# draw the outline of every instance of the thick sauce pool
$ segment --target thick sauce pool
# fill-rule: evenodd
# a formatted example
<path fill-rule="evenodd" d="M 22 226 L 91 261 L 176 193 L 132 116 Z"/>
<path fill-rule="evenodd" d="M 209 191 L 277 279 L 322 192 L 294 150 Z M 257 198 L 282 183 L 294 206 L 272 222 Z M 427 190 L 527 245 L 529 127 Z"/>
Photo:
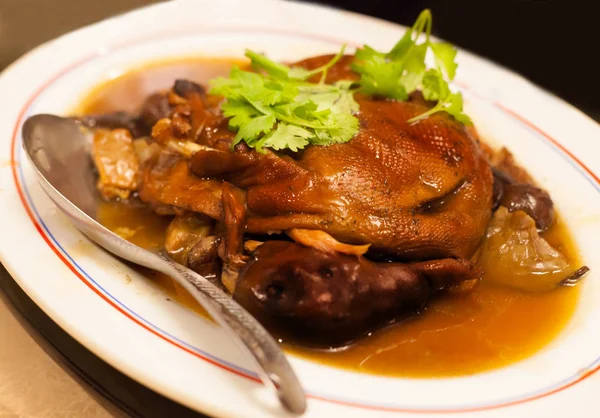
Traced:
<path fill-rule="evenodd" d="M 481 284 L 471 293 L 458 295 L 447 295 L 431 302 L 423 313 L 379 331 L 345 348 L 334 351 L 316 350 L 295 346 L 283 341 L 286 351 L 329 365 L 370 373 L 392 376 L 435 377 L 465 375 L 500 367 L 528 357 L 543 348 L 557 336 L 572 316 L 578 299 L 579 287 L 562 288 L 542 293 L 527 293 L 487 282 L 484 277 Z M 74 110 L 78 115 L 119 110 L 132 110 L 141 104 L 144 97 L 155 90 L 169 88 L 175 78 L 185 77 L 204 83 L 208 78 L 227 73 L 230 66 L 240 62 L 223 60 L 187 59 L 153 64 L 129 73 L 98 87 L 84 99 L 80 108 Z M 156 215 L 147 209 L 113 201 L 103 205 L 98 215 L 104 225 L 141 246 L 159 248 L 163 245 L 164 231 L 170 219 Z M 141 271 L 171 297 L 202 315 L 206 315 L 201 307 L 182 289 L 167 277 L 145 271 Z M 560 221 L 543 236 L 575 264 L 579 264 L 578 256 L 569 234 Z"/>

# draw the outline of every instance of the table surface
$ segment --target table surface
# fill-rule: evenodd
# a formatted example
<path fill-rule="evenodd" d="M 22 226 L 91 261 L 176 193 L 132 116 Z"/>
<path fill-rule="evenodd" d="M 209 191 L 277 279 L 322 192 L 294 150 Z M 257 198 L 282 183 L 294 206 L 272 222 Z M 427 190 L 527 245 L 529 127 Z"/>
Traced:
<path fill-rule="evenodd" d="M 201 414 L 192 411 L 161 396 L 132 380 L 101 360 L 77 342 L 49 318 L 20 288 L 0 264 L 0 334 L 2 338 L 0 345 L 0 418 L 19 417 L 124 417 L 128 416 L 150 418 L 172 416 L 180 418 L 201 418 Z"/>
<path fill-rule="evenodd" d="M 86 417 L 157 416 L 199 417 L 196 413 L 173 403 L 136 383 L 100 360 L 65 333 L 55 324 L 23 293 L 4 268 L 0 266 L 0 418 L 19 417 Z M 28 50 L 46 40 L 78 27 L 133 8 L 160 1 L 156 0 L 63 0 L 51 1 L 31 0 L 0 0 L 0 70 Z M 60 19 L 44 19 L 49 15 L 63 17 Z M 600 114 L 592 114 L 599 121 Z"/>
<path fill-rule="evenodd" d="M 88 388 L 75 380 L 60 364 L 47 354 L 28 332 L 28 327 L 23 321 L 19 321 L 18 316 L 7 297 L 0 297 L 0 333 L 2 340 L 0 349 L 0 417 L 21 416 L 49 417 L 64 416 L 109 417 L 114 415 L 116 411 L 110 411 L 91 395 Z M 4 283 L 10 279 L 3 268 L 0 272 L 0 280 Z"/>

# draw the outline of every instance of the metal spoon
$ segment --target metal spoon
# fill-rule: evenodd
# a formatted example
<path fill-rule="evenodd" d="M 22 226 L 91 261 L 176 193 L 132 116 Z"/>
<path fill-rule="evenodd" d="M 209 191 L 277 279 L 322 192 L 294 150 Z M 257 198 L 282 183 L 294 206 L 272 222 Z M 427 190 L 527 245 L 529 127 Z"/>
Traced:
<path fill-rule="evenodd" d="M 206 278 L 175 262 L 164 252 L 151 252 L 129 242 L 110 231 L 95 220 L 99 201 L 95 186 L 95 176 L 91 169 L 90 155 L 92 134 L 75 121 L 52 115 L 31 116 L 23 125 L 23 146 L 30 160 L 36 169 L 37 178 L 44 191 L 84 234 L 110 252 L 126 260 L 163 273 L 173 278 L 191 294 L 228 333 L 244 353 L 253 360 L 264 384 L 276 391 L 281 403 L 291 412 L 301 414 L 307 409 L 305 393 L 279 345 L 263 327 L 245 310 Z"/>

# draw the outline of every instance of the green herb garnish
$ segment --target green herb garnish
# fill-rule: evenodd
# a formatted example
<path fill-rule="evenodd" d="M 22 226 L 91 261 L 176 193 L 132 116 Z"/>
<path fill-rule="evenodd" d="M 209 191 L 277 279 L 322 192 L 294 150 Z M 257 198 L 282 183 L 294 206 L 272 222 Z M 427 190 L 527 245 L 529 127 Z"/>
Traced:
<path fill-rule="evenodd" d="M 470 124 L 471 120 L 463 112 L 462 94 L 450 91 L 449 84 L 456 74 L 456 49 L 448 43 L 437 43 L 430 40 L 432 17 L 429 10 L 423 10 L 413 26 L 388 53 L 379 52 L 366 45 L 357 51 L 352 67 L 361 77 L 358 83 L 345 80 L 330 84 L 325 84 L 327 72 L 344 54 L 345 46 L 326 64 L 314 70 L 287 66 L 273 61 L 261 54 L 248 50 L 246 54 L 256 72 L 244 71 L 237 67 L 233 68 L 228 78 L 218 78 L 211 81 L 211 94 L 220 95 L 226 99 L 222 106 L 223 115 L 230 118 L 229 127 L 237 133 L 231 147 L 242 141 L 261 153 L 266 148 L 297 151 L 310 144 L 323 145 L 347 142 L 358 132 L 359 123 L 354 114 L 360 109 L 353 96 L 357 90 L 367 95 L 381 96 L 399 100 L 407 100 L 412 92 L 420 89 L 425 99 L 437 103 L 432 109 L 408 121 L 417 122 L 437 112 L 445 111 L 464 124 Z M 426 65 L 426 54 L 432 52 L 436 67 L 428 69 Z M 307 80 L 318 75 L 319 80 L 316 84 Z M 424 42 L 419 42 L 422 34 L 426 36 Z"/>
<path fill-rule="evenodd" d="M 361 75 L 359 83 L 361 92 L 371 95 L 388 97 L 398 100 L 407 100 L 410 94 L 420 88 L 425 100 L 438 102 L 433 108 L 409 121 L 414 122 L 421 120 L 436 112 L 445 111 L 461 122 L 467 124 L 471 123 L 470 119 L 463 112 L 463 102 L 461 93 L 451 93 L 448 82 L 454 79 L 457 66 L 455 59 L 457 51 L 453 46 L 447 43 L 432 42 L 430 38 L 432 23 L 432 17 L 429 10 L 423 10 L 413 26 L 388 53 L 379 52 L 366 45 L 357 51 L 352 69 Z M 428 51 L 431 51 L 437 68 L 427 69 L 425 59 Z M 424 42 L 419 43 L 422 33 L 426 33 Z"/>
<path fill-rule="evenodd" d="M 262 152 L 268 147 L 276 150 L 289 149 L 295 152 L 309 144 L 327 145 L 349 141 L 358 131 L 358 119 L 352 114 L 360 108 L 354 99 L 350 81 L 340 81 L 331 85 L 324 82 L 328 70 L 343 56 L 344 46 L 337 55 L 325 65 L 314 70 L 290 67 L 273 61 L 263 55 L 247 50 L 246 54 L 256 72 L 243 71 L 237 67 L 233 68 L 228 78 L 219 78 L 212 80 L 210 93 L 224 96 L 227 100 L 222 106 L 223 115 L 230 118 L 229 126 L 237 131 L 232 147 L 244 140 L 250 147 Z M 320 74 L 320 81 L 312 84 L 306 80 Z"/>

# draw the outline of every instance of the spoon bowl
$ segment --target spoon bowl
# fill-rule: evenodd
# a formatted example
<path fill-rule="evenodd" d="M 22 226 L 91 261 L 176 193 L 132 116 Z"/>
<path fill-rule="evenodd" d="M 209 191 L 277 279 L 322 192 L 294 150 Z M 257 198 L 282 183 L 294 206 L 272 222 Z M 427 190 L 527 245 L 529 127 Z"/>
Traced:
<path fill-rule="evenodd" d="M 175 280 L 190 293 L 227 332 L 243 353 L 254 363 L 256 371 L 265 385 L 275 391 L 283 406 L 292 413 L 300 414 L 306 411 L 306 398 L 304 390 L 279 345 L 260 323 L 210 280 L 175 262 L 164 251 L 151 252 L 127 241 L 101 225 L 95 218 L 101 198 L 95 187 L 96 179 L 90 159 L 93 133 L 75 120 L 47 114 L 33 116 L 26 120 L 22 128 L 24 149 L 35 170 L 38 181 L 44 191 L 59 208 L 68 216 L 75 226 L 89 238 L 113 254 L 128 261 L 166 274 Z"/>

